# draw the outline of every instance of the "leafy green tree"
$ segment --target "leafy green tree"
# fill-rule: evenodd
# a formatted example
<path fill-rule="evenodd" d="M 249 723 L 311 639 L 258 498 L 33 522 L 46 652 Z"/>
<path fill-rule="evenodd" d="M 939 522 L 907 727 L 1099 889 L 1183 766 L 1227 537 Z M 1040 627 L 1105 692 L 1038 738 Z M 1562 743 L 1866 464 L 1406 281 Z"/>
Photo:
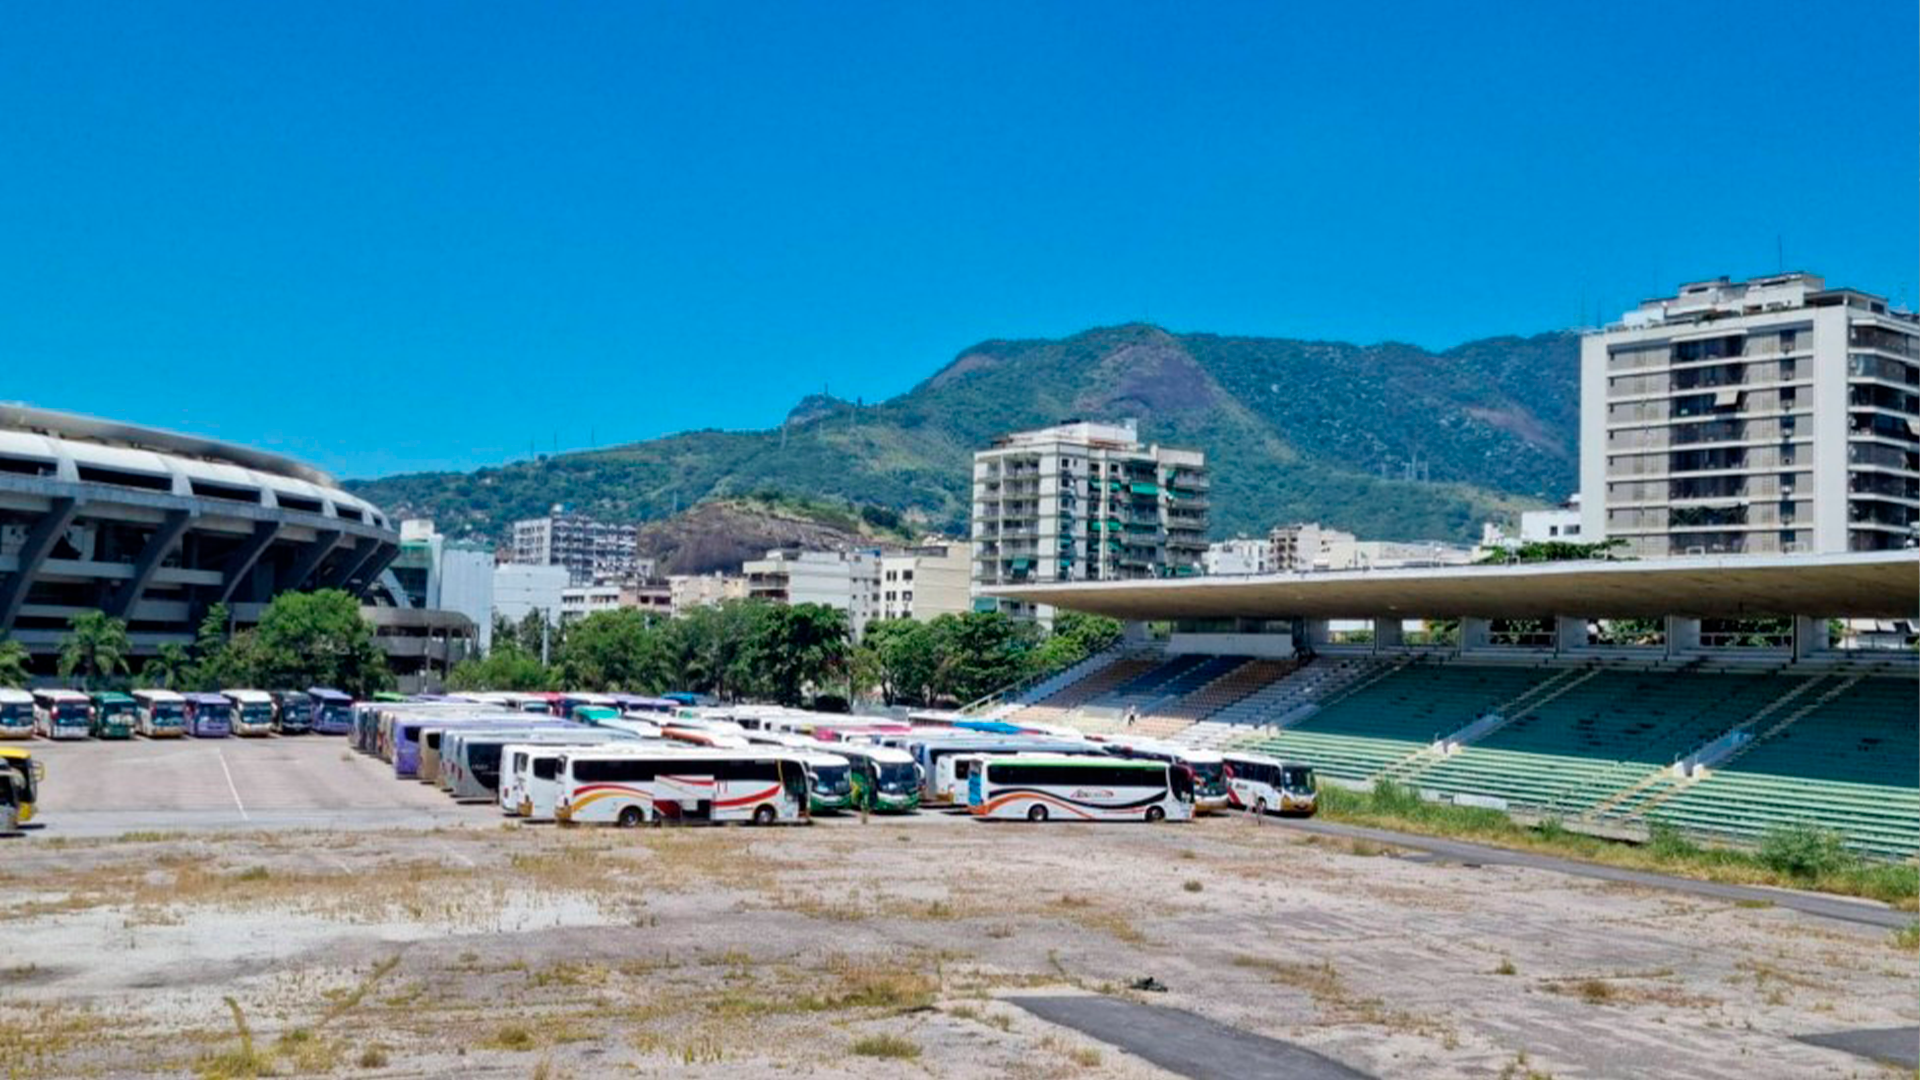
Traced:
<path fill-rule="evenodd" d="M 170 642 L 160 646 L 156 656 L 147 660 L 141 669 L 140 682 L 150 688 L 181 690 L 187 686 L 193 670 L 193 661 L 186 647 L 176 642 Z"/>
<path fill-rule="evenodd" d="M 448 677 L 448 688 L 458 690 L 536 691 L 554 689 L 557 684 L 557 673 L 534 656 L 522 651 L 508 636 L 483 657 L 471 657 L 462 661 L 453 668 Z"/>
<path fill-rule="evenodd" d="M 665 680 L 658 633 L 651 615 L 631 608 L 596 612 L 570 625 L 556 662 L 566 686 L 587 690 L 658 690 Z"/>
<path fill-rule="evenodd" d="M 70 633 L 63 643 L 59 661 L 59 672 L 62 678 L 70 678 L 78 674 L 83 687 L 92 688 L 97 679 L 110 679 L 129 670 L 129 656 L 131 645 L 125 622 L 108 616 L 102 611 L 88 611 L 73 617 L 70 623 Z"/>
<path fill-rule="evenodd" d="M 538 609 L 528 612 L 513 629 L 512 636 L 521 651 L 538 658 L 544 655 L 551 659 L 558 658 L 562 635 L 562 626 L 548 626 L 546 615 Z"/>
<path fill-rule="evenodd" d="M 341 590 L 328 589 L 305 593 L 282 593 L 267 606 L 251 634 L 237 635 L 229 645 L 229 654 L 239 661 L 235 672 L 244 671 L 254 684 L 275 687 L 334 686 L 360 697 L 393 686 L 394 679 L 374 638 L 374 627 L 360 613 L 358 599 Z"/>
<path fill-rule="evenodd" d="M 1052 631 L 1033 653 L 1032 674 L 1046 674 L 1066 668 L 1117 643 L 1124 632 L 1120 621 L 1106 617 L 1076 612 L 1063 612 L 1057 614 Z"/>
<path fill-rule="evenodd" d="M 844 676 L 850 656 L 850 632 L 846 613 L 836 608 L 815 604 L 769 607 L 759 621 L 750 651 L 751 663 L 764 679 L 767 694 L 783 705 L 800 705 L 808 687 L 820 688 L 836 683 Z"/>
<path fill-rule="evenodd" d="M 1623 538 L 1614 538 L 1609 540 L 1586 543 L 1560 540 L 1548 541 L 1528 541 L 1513 549 L 1491 552 L 1478 561 L 1483 564 L 1538 563 L 1600 559 L 1622 559 L 1631 558 L 1622 552 L 1628 542 Z"/>
<path fill-rule="evenodd" d="M 865 658 L 863 665 L 866 684 L 879 686 L 885 704 L 927 704 L 938 668 L 938 637 L 928 624 L 912 619 L 877 620 L 868 625 L 859 650 Z"/>
<path fill-rule="evenodd" d="M 962 703 L 970 702 L 1020 680 L 1029 671 L 1037 641 L 1037 630 L 1031 623 L 1017 622 L 997 611 L 941 615 L 928 624 L 934 636 L 935 673 L 932 680 L 935 695 Z"/>
<path fill-rule="evenodd" d="M 12 640 L 0 640 L 0 686 L 14 688 L 24 688 L 30 679 L 29 654 L 24 645 Z"/>

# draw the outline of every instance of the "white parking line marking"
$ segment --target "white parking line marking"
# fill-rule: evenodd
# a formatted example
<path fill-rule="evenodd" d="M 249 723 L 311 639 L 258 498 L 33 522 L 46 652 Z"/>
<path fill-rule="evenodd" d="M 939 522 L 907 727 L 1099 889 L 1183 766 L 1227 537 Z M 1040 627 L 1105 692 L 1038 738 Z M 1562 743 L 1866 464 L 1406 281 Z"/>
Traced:
<path fill-rule="evenodd" d="M 243 821 L 251 821 L 250 817 L 240 796 L 230 770 L 222 752 L 216 748 L 216 756 L 221 767 L 233 799 Z"/>

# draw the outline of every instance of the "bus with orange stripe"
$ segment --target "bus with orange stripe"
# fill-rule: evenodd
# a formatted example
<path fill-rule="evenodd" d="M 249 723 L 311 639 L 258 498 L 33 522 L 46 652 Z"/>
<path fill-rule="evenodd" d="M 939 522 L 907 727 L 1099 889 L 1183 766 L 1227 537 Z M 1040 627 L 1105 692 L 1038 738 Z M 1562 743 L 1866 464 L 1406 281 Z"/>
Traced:
<path fill-rule="evenodd" d="M 981 755 L 973 758 L 967 771 L 967 805 L 972 816 L 985 819 L 1085 821 L 1089 822 L 1191 820 L 1194 812 L 1193 774 L 1185 766 L 1156 760 L 1056 754 L 1021 753 L 1008 755 Z"/>
<path fill-rule="evenodd" d="M 666 749 L 655 755 L 624 751 L 611 753 L 590 749 L 566 754 L 559 765 L 560 791 L 553 814 L 560 824 L 610 824 L 631 827 L 642 824 L 748 822 L 756 824 L 804 823 L 809 820 L 809 794 L 805 766 L 792 752 L 767 748 L 740 750 L 705 749 L 689 744 L 680 749 Z"/>

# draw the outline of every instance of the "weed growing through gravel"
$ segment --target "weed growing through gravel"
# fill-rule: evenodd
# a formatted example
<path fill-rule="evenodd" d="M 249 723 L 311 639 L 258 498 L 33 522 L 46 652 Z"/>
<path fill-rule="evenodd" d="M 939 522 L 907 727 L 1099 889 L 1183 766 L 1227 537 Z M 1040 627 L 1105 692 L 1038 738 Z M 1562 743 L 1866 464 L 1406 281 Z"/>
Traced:
<path fill-rule="evenodd" d="M 918 1044 L 902 1037 L 884 1033 L 860 1037 L 851 1046 L 852 1053 L 862 1056 L 898 1060 L 914 1059 L 920 1057 L 921 1049 Z"/>

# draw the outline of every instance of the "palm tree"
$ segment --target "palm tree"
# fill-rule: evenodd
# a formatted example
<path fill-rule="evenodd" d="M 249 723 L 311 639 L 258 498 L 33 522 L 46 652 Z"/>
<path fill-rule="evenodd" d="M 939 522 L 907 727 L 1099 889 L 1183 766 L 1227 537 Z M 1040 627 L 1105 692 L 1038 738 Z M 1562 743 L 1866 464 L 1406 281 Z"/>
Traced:
<path fill-rule="evenodd" d="M 102 611 L 89 611 L 74 617 L 70 623 L 71 633 L 63 644 L 59 662 L 59 673 L 65 679 L 78 673 L 84 686 L 90 687 L 96 676 L 110 677 L 129 671 L 128 654 L 132 649 L 124 620 L 110 618 Z"/>
<path fill-rule="evenodd" d="M 29 677 L 29 655 L 25 647 L 15 640 L 0 641 L 0 686 L 19 688 L 27 684 Z"/>
<path fill-rule="evenodd" d="M 179 690 L 184 687 L 190 674 L 193 662 L 184 646 L 177 643 L 167 643 L 160 647 L 157 656 L 147 661 L 141 672 L 142 681 L 151 688 Z"/>

